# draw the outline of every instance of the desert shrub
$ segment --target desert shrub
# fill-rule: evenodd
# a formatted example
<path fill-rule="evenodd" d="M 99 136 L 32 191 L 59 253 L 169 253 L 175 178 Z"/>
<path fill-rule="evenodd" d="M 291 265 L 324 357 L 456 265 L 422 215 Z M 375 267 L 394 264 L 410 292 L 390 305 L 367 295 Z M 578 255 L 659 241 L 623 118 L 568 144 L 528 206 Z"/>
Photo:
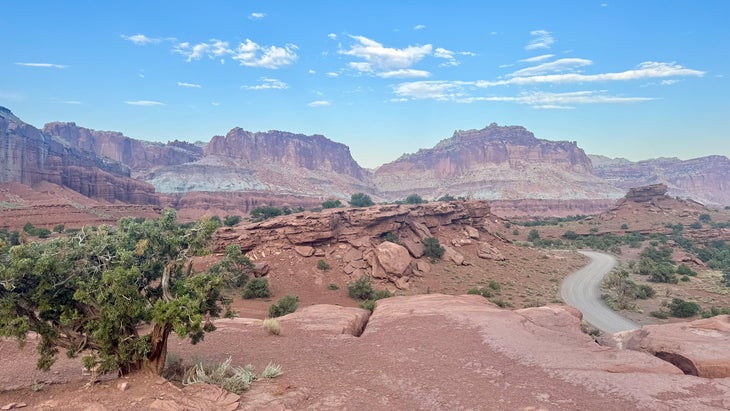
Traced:
<path fill-rule="evenodd" d="M 621 224 L 620 228 L 624 230 L 628 230 L 629 228 L 628 224 L 624 223 L 622 224 Z"/>
<path fill-rule="evenodd" d="M 212 270 L 212 273 L 219 275 L 227 287 L 234 288 L 240 287 L 247 283 L 249 276 L 253 269 L 254 265 L 249 258 L 244 255 L 239 244 L 231 244 L 226 247 L 225 255 L 220 264 Z"/>
<path fill-rule="evenodd" d="M 361 192 L 359 193 L 352 194 L 349 203 L 352 207 L 368 207 L 374 205 L 374 203 L 370 197 L 370 196 Z"/>
<path fill-rule="evenodd" d="M 702 227 L 702 223 L 698 221 L 691 223 L 690 226 L 691 229 L 701 229 Z"/>
<path fill-rule="evenodd" d="M 677 267 L 676 272 L 678 274 L 684 276 L 696 276 L 697 274 L 696 272 L 692 270 L 689 266 L 683 263 Z"/>
<path fill-rule="evenodd" d="M 473 287 L 467 291 L 467 294 L 472 295 L 480 295 L 480 291 L 479 288 L 475 287 Z"/>
<path fill-rule="evenodd" d="M 65 225 L 63 224 L 59 224 L 53 227 L 53 231 L 57 233 L 61 233 L 64 232 L 65 228 Z"/>
<path fill-rule="evenodd" d="M 538 231 L 535 229 L 531 229 L 529 233 L 528 234 L 527 240 L 531 242 L 534 242 L 540 239 L 540 235 Z"/>
<path fill-rule="evenodd" d="M 257 278 L 254 278 L 250 280 L 245 284 L 242 295 L 244 299 L 262 298 L 266 298 L 270 296 L 270 291 L 268 281 L 266 278 L 261 277 Z"/>
<path fill-rule="evenodd" d="M 241 216 L 237 215 L 228 215 L 224 217 L 223 222 L 224 226 L 232 227 L 240 223 L 241 219 Z"/>
<path fill-rule="evenodd" d="M 574 240 L 578 238 L 578 234 L 574 231 L 570 230 L 568 230 L 561 236 L 567 240 Z"/>
<path fill-rule="evenodd" d="M 273 318 L 266 318 L 263 322 L 263 326 L 264 330 L 266 330 L 268 334 L 273 335 L 280 335 L 281 331 L 281 327 L 279 322 L 277 319 Z"/>
<path fill-rule="evenodd" d="M 270 206 L 265 206 L 261 207 L 257 207 L 251 211 L 251 218 L 255 221 L 262 221 L 267 220 L 271 218 L 279 216 L 283 214 L 282 210 L 276 207 Z"/>
<path fill-rule="evenodd" d="M 31 223 L 30 222 L 26 222 L 23 227 L 23 231 L 27 233 L 27 234 L 34 235 L 35 230 L 35 226 Z"/>
<path fill-rule="evenodd" d="M 653 311 L 649 314 L 653 317 L 660 319 L 667 319 L 669 318 L 669 314 L 666 311 L 660 310 L 656 311 Z"/>
<path fill-rule="evenodd" d="M 372 295 L 372 297 L 364 301 L 362 301 L 357 305 L 361 308 L 366 309 L 372 312 L 374 311 L 376 301 L 381 299 L 388 298 L 393 296 L 393 294 L 387 290 L 381 290 L 375 290 Z"/>
<path fill-rule="evenodd" d="M 447 202 L 448 201 L 452 201 L 456 200 L 456 198 L 447 193 L 439 198 L 438 199 L 437 201 Z"/>
<path fill-rule="evenodd" d="M 166 357 L 164 369 L 162 375 L 165 379 L 169 380 L 178 381 L 182 381 L 186 373 L 186 369 L 180 356 L 176 354 L 171 352 Z"/>
<path fill-rule="evenodd" d="M 51 233 L 51 232 L 49 229 L 45 228 L 36 228 L 35 233 L 35 235 L 42 239 L 44 239 L 50 237 Z"/>
<path fill-rule="evenodd" d="M 282 373 L 281 366 L 276 364 L 270 363 L 265 367 L 265 368 L 261 375 L 263 377 L 269 379 L 275 378 L 281 375 L 282 375 Z"/>
<path fill-rule="evenodd" d="M 679 277 L 679 281 L 685 282 L 689 282 L 690 280 L 690 278 L 686 275 Z"/>
<path fill-rule="evenodd" d="M 364 309 L 369 310 L 367 311 L 373 312 L 375 308 L 376 300 L 368 299 L 369 300 L 362 301 L 358 303 L 358 307 Z"/>
<path fill-rule="evenodd" d="M 730 315 L 730 307 L 726 307 L 720 308 L 713 306 L 708 310 L 701 313 L 701 314 L 703 318 L 708 318 L 719 315 Z"/>
<path fill-rule="evenodd" d="M 704 213 L 699 216 L 699 221 L 703 223 L 707 223 L 711 222 L 711 216 L 708 214 Z"/>
<path fill-rule="evenodd" d="M 184 385 L 190 385 L 200 383 L 216 385 L 232 393 L 239 394 L 250 388 L 250 385 L 259 378 L 253 366 L 249 364 L 244 367 L 231 367 L 231 356 L 227 360 L 220 364 L 213 366 L 206 366 L 202 363 L 198 363 L 187 372 L 183 382 Z"/>
<path fill-rule="evenodd" d="M 317 262 L 317 268 L 322 271 L 327 271 L 331 268 L 329 264 L 324 260 L 323 259 L 319 259 Z"/>
<path fill-rule="evenodd" d="M 383 289 L 378 289 L 373 292 L 372 299 L 374 300 L 378 300 L 392 297 L 393 295 L 390 291 Z"/>
<path fill-rule="evenodd" d="M 514 306 L 510 303 L 502 300 L 503 299 L 498 299 L 494 298 L 492 299 L 490 299 L 490 301 L 501 308 L 510 308 Z"/>
<path fill-rule="evenodd" d="M 422 197 L 417 194 L 412 194 L 408 196 L 407 196 L 404 201 L 405 204 L 419 204 L 426 203 L 426 202 Z"/>
<path fill-rule="evenodd" d="M 428 237 L 423 240 L 424 250 L 424 255 L 432 260 L 436 260 L 441 258 L 445 252 L 445 248 L 439 244 L 439 240 L 433 237 Z"/>
<path fill-rule="evenodd" d="M 339 288 L 339 286 L 338 285 L 334 283 L 330 283 L 327 288 L 330 290 L 338 290 Z"/>
<path fill-rule="evenodd" d="M 668 306 L 671 315 L 675 317 L 682 318 L 686 318 L 691 317 L 695 315 L 700 311 L 700 307 L 697 303 L 686 301 L 678 298 L 674 298 Z"/>
<path fill-rule="evenodd" d="M 344 207 L 344 205 L 340 200 L 334 199 L 329 199 L 321 203 L 321 208 L 323 209 L 327 209 Z"/>
<path fill-rule="evenodd" d="M 392 232 L 387 232 L 383 238 L 384 242 L 385 241 L 391 242 L 396 244 L 400 244 L 400 240 L 396 233 Z"/>
<path fill-rule="evenodd" d="M 476 295 L 480 295 L 485 298 L 489 298 L 493 297 L 493 295 L 492 290 L 486 287 L 481 288 L 475 287 L 473 287 L 467 291 L 467 294 Z"/>
<path fill-rule="evenodd" d="M 488 284 L 488 286 L 492 291 L 493 289 L 496 293 L 500 293 L 501 291 L 501 285 L 497 282 L 494 280 L 490 280 Z"/>
<path fill-rule="evenodd" d="M 298 308 L 298 296 L 286 295 L 279 300 L 277 304 L 272 304 L 269 308 L 269 313 L 271 317 L 279 317 L 287 314 L 292 313 Z"/>
<path fill-rule="evenodd" d="M 372 298 L 374 292 L 370 278 L 364 275 L 363 275 L 354 282 L 355 283 L 348 284 L 348 295 L 352 298 L 362 300 L 367 300 Z"/>
<path fill-rule="evenodd" d="M 521 232 L 517 229 L 514 229 L 512 233 L 514 236 L 518 236 L 520 233 Z"/>
<path fill-rule="evenodd" d="M 637 287 L 635 291 L 635 295 L 637 299 L 648 299 L 653 298 L 656 294 L 656 290 L 652 289 L 654 288 L 649 285 L 643 284 Z"/>

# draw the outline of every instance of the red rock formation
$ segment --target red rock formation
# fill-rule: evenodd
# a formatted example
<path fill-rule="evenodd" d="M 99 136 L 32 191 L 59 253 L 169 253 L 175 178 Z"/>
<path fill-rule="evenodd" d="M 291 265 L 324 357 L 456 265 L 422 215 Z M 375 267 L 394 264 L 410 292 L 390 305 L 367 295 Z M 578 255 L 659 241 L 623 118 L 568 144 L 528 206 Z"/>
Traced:
<path fill-rule="evenodd" d="M 447 193 L 452 195 L 483 199 L 509 199 L 532 198 L 567 199 L 589 199 L 619 197 L 617 191 L 591 174 L 592 167 L 590 160 L 575 142 L 542 140 L 537 138 L 530 132 L 519 126 L 502 127 L 492 124 L 481 130 L 458 131 L 450 138 L 442 141 L 433 148 L 420 150 L 414 154 L 408 154 L 391 163 L 383 165 L 375 171 L 374 180 L 376 187 L 383 195 L 393 198 L 401 198 L 405 195 L 415 193 L 434 198 Z"/>
<path fill-rule="evenodd" d="M 32 186 L 45 181 L 68 187 L 85 195 L 110 201 L 120 201 L 139 204 L 157 204 L 158 200 L 154 193 L 154 188 L 149 184 L 131 179 L 129 169 L 120 163 L 96 156 L 94 153 L 79 149 L 58 138 L 46 135 L 16 117 L 7 109 L 0 107 L 0 159 L 2 163 L 0 170 L 0 182 L 17 182 Z"/>
<path fill-rule="evenodd" d="M 730 158 L 715 155 L 687 160 L 682 160 L 675 158 L 664 158 L 633 162 L 622 160 L 611 161 L 601 157 L 593 173 L 618 187 L 626 189 L 656 183 L 664 183 L 668 185 L 670 195 L 685 198 L 690 198 L 705 204 L 711 204 L 730 205 Z"/>
<path fill-rule="evenodd" d="M 166 144 L 148 142 L 130 138 L 118 132 L 110 131 L 98 131 L 80 127 L 73 122 L 67 123 L 54 122 L 44 125 L 43 133 L 50 136 L 59 137 L 72 146 L 93 153 L 98 156 L 105 157 L 128 166 L 131 170 L 137 172 L 160 166 L 166 166 L 193 162 L 203 157 L 203 149 L 195 145 L 177 140 Z"/>

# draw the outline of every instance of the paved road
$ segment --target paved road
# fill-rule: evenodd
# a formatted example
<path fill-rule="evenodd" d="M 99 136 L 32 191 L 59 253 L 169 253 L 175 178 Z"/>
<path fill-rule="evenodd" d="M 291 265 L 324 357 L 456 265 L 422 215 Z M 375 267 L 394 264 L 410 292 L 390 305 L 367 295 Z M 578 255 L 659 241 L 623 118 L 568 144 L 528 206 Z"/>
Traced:
<path fill-rule="evenodd" d="M 603 278 L 608 274 L 617 262 L 612 256 L 603 253 L 588 251 L 579 251 L 580 253 L 589 257 L 591 261 L 587 266 L 573 273 L 564 280 L 560 288 L 561 296 L 564 302 L 576 308 L 582 312 L 584 320 L 600 330 L 607 333 L 638 329 L 639 325 L 621 316 L 605 305 L 601 298 L 600 286 Z"/>

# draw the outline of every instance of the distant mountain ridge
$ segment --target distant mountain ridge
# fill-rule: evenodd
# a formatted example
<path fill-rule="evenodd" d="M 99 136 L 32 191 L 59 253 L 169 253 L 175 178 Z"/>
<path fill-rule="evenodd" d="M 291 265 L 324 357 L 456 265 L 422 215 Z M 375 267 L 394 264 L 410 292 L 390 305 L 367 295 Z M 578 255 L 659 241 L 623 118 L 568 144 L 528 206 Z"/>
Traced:
<path fill-rule="evenodd" d="M 213 136 L 208 143 L 169 142 L 165 144 L 133 139 L 118 132 L 90 130 L 71 123 L 48 123 L 41 131 L 21 121 L 6 108 L 0 107 L 0 182 L 18 182 L 32 186 L 40 181 L 48 181 L 71 188 L 87 196 L 134 203 L 155 204 L 160 201 L 171 205 L 192 201 L 205 209 L 205 195 L 187 196 L 192 193 L 209 193 L 221 209 L 268 202 L 273 204 L 298 198 L 308 205 L 326 198 L 347 199 L 354 192 L 366 192 L 379 201 L 402 199 L 413 192 L 432 200 L 444 195 L 506 201 L 504 205 L 529 203 L 532 208 L 556 207 L 566 210 L 580 210 L 582 201 L 591 209 L 623 196 L 628 188 L 657 183 L 667 183 L 670 194 L 690 198 L 710 204 L 730 205 L 730 160 L 722 156 L 710 156 L 690 160 L 660 159 L 637 162 L 600 156 L 589 156 L 573 141 L 540 140 L 522 126 L 500 126 L 494 123 L 480 130 L 459 130 L 433 147 L 403 156 L 372 171 L 363 168 L 353 159 L 347 146 L 320 135 L 309 136 L 281 131 L 252 132 L 236 127 L 224 136 Z M 234 196 L 215 196 L 214 193 L 239 193 Z M 556 205 L 566 201 L 576 202 L 569 207 Z"/>

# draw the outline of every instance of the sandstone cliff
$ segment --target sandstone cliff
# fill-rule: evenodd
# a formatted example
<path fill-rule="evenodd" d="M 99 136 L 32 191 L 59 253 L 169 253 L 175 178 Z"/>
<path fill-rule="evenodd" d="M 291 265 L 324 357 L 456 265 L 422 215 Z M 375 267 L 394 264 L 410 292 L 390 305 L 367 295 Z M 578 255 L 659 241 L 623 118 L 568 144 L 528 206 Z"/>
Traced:
<path fill-rule="evenodd" d="M 682 160 L 675 158 L 664 158 L 648 160 L 637 162 L 631 162 L 621 159 L 617 161 L 606 161 L 604 157 L 594 168 L 594 173 L 598 176 L 616 186 L 624 189 L 658 183 L 667 184 L 670 195 L 685 198 L 690 198 L 705 204 L 713 204 L 726 205 L 730 204 L 730 159 L 724 156 L 708 156 L 687 160 Z"/>
<path fill-rule="evenodd" d="M 138 204 L 156 204 L 158 200 L 151 185 L 131 178 L 129 168 L 119 163 L 73 146 L 61 138 L 50 136 L 23 122 L 15 116 L 6 108 L 0 107 L 0 159 L 2 163 L 0 170 L 0 182 L 16 182 L 31 186 L 46 181 L 66 187 L 89 197 L 99 198 L 109 201 L 120 201 Z"/>
<path fill-rule="evenodd" d="M 423 149 L 414 154 L 405 155 L 393 162 L 382 166 L 375 171 L 374 182 L 380 193 L 391 198 L 399 198 L 414 192 L 430 198 L 446 194 L 483 199 L 520 199 L 525 198 L 548 199 L 600 199 L 620 197 L 622 193 L 591 174 L 592 166 L 590 160 L 575 142 L 561 141 L 557 142 L 539 139 L 523 127 L 515 126 L 502 127 L 493 124 L 481 130 L 458 131 L 450 138 L 442 141 L 431 149 Z"/>

